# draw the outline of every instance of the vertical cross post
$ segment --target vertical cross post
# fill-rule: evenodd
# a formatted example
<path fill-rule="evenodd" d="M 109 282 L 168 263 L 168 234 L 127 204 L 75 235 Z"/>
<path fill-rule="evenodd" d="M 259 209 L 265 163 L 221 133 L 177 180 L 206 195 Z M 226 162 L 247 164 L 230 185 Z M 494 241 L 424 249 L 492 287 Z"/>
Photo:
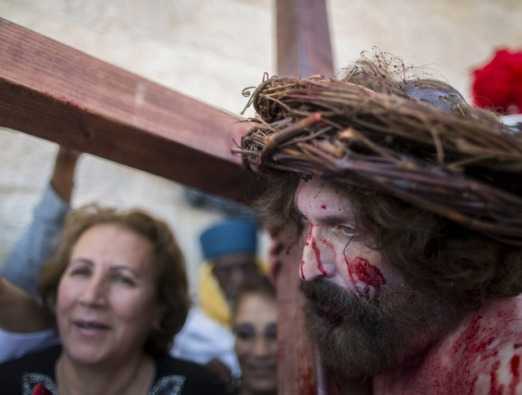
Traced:
<path fill-rule="evenodd" d="M 317 358 L 304 328 L 303 298 L 299 291 L 298 267 L 303 244 L 294 240 L 288 230 L 277 236 L 279 242 L 283 244 L 283 252 L 279 257 L 282 264 L 277 276 L 279 323 L 278 327 L 279 345 L 278 376 L 278 394 L 287 395 L 321 393 L 321 381 L 317 371 Z M 304 77 L 315 74 L 320 74 L 328 76 L 333 74 L 333 60 L 326 5 L 325 0 L 276 0 L 277 51 L 277 71 L 279 75 Z"/>

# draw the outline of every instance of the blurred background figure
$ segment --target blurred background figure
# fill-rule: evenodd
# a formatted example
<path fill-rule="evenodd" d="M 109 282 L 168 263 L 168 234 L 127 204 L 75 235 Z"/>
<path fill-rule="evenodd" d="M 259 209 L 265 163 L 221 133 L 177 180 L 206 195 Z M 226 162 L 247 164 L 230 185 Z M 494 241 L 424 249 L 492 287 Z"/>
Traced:
<path fill-rule="evenodd" d="M 239 290 L 233 309 L 233 330 L 235 337 L 235 350 L 238 358 L 242 373 L 237 390 L 237 395 L 275 395 L 277 391 L 277 306 L 275 289 L 267 277 L 259 277 L 254 280 L 248 279 Z"/>
<path fill-rule="evenodd" d="M 56 318 L 57 333 L 61 344 L 0 365 L 0 388 L 7 393 L 22 393 L 26 390 L 53 394 L 62 393 L 137 394 L 162 393 L 193 394 L 225 394 L 225 389 L 221 382 L 200 365 L 169 357 L 168 352 L 173 338 L 184 324 L 190 305 L 190 299 L 183 255 L 167 224 L 140 210 L 121 211 L 90 205 L 73 211 L 68 217 L 58 246 L 44 267 L 40 281 L 40 290 L 45 304 Z"/>
<path fill-rule="evenodd" d="M 7 278 L 10 282 L 36 296 L 37 280 L 42 264 L 49 256 L 56 245 L 57 239 L 63 228 L 65 218 L 70 209 L 70 204 L 74 186 L 74 178 L 77 164 L 80 154 L 76 151 L 60 147 L 55 157 L 53 170 L 50 180 L 33 211 L 32 221 L 26 228 L 9 253 L 4 263 L 0 267 L 0 276 Z"/>
<path fill-rule="evenodd" d="M 250 215 L 242 217 L 222 220 L 202 232 L 200 239 L 200 246 L 206 261 L 200 268 L 201 272 L 200 289 L 203 309 L 196 306 L 189 310 L 186 324 L 177 336 L 171 351 L 172 356 L 207 365 L 226 382 L 230 383 L 241 374 L 234 350 L 234 337 L 230 329 L 230 311 L 229 304 L 233 302 L 238 288 L 246 278 L 259 275 L 260 269 L 257 258 L 257 227 L 255 219 Z M 42 266 L 56 246 L 57 241 L 62 232 L 66 215 L 71 209 L 71 198 L 74 191 L 74 181 L 79 153 L 61 147 L 56 155 L 51 179 L 34 211 L 33 219 L 14 246 L 5 263 L 0 268 L 2 303 L 11 307 L 4 310 L 0 318 L 0 361 L 9 360 L 60 342 L 51 328 L 52 322 L 39 313 L 40 309 L 34 304 L 32 298 L 37 298 L 37 279 Z"/>
<path fill-rule="evenodd" d="M 0 308 L 2 312 L 0 319 L 0 362 L 20 357 L 29 352 L 35 351 L 57 343 L 56 333 L 49 328 L 53 326 L 53 321 L 42 307 L 34 303 L 34 299 L 38 298 L 37 291 L 38 277 L 44 262 L 51 254 L 62 231 L 66 215 L 70 210 L 70 204 L 74 186 L 74 176 L 80 154 L 75 151 L 60 147 L 55 157 L 51 178 L 33 211 L 32 219 L 15 244 L 0 267 Z"/>
<path fill-rule="evenodd" d="M 172 350 L 172 355 L 205 364 L 229 384 L 240 375 L 240 368 L 234 350 L 234 336 L 230 329 L 230 306 L 234 304 L 239 289 L 246 281 L 259 277 L 264 269 L 257 257 L 257 223 L 251 216 L 225 219 L 214 224 L 202 232 L 200 236 L 200 244 L 203 255 L 206 261 L 200 266 L 199 304 L 190 310 L 186 325 L 178 335 Z"/>
<path fill-rule="evenodd" d="M 206 262 L 200 269 L 199 303 L 204 312 L 210 317 L 226 326 L 230 326 L 230 304 L 234 302 L 238 289 L 247 278 L 258 275 L 264 270 L 257 258 L 257 224 L 254 218 L 248 217 L 239 217 L 224 220 L 215 224 L 204 231 L 200 236 L 201 249 Z"/>

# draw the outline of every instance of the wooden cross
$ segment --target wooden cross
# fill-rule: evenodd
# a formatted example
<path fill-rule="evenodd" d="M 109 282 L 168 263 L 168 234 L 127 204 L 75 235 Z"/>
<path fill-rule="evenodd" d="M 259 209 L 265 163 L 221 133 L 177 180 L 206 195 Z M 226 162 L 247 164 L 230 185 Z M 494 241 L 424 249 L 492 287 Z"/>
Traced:
<path fill-rule="evenodd" d="M 210 193 L 248 203 L 259 192 L 259 183 L 253 183 L 254 177 L 241 168 L 240 158 L 230 151 L 250 126 L 237 117 L 176 92 L 0 18 L 0 125 L 34 135 L 80 151 L 89 153 L 149 172 Z M 298 291 L 297 264 L 302 247 L 282 238 L 286 246 L 277 280 L 279 307 L 279 366 L 278 371 L 279 393 L 287 395 L 325 393 L 313 349 L 305 333 L 301 297 Z M 314 74 L 331 75 L 334 71 L 325 0 L 277 0 L 276 4 L 277 48 L 277 69 L 279 75 L 307 76 Z"/>

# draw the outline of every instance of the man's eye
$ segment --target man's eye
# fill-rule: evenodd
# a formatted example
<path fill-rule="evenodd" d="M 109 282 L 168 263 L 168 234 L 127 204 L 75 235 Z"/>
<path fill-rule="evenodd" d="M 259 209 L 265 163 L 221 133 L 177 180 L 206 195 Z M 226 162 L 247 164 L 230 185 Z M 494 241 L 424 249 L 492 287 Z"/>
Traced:
<path fill-rule="evenodd" d="M 303 215 L 303 214 L 299 212 L 298 215 L 298 219 L 299 223 L 302 227 L 306 227 L 309 223 L 309 222 L 308 218 Z"/>
<path fill-rule="evenodd" d="M 355 230 L 354 227 L 347 225 L 338 225 L 337 228 L 338 229 L 343 233 L 348 236 L 352 236 L 355 234 Z"/>

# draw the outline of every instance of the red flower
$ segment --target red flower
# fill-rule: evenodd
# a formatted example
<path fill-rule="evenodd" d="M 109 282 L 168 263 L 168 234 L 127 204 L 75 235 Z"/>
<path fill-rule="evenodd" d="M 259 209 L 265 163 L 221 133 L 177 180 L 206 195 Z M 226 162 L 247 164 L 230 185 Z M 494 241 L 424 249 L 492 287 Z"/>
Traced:
<path fill-rule="evenodd" d="M 51 393 L 43 384 L 39 383 L 33 388 L 32 395 L 51 395 Z"/>
<path fill-rule="evenodd" d="M 502 113 L 518 113 L 522 112 L 522 51 L 516 52 L 510 51 L 506 49 L 501 49 L 496 51 L 491 61 L 482 67 L 477 69 L 473 70 L 472 94 L 474 102 L 478 107 L 487 108 Z"/>

